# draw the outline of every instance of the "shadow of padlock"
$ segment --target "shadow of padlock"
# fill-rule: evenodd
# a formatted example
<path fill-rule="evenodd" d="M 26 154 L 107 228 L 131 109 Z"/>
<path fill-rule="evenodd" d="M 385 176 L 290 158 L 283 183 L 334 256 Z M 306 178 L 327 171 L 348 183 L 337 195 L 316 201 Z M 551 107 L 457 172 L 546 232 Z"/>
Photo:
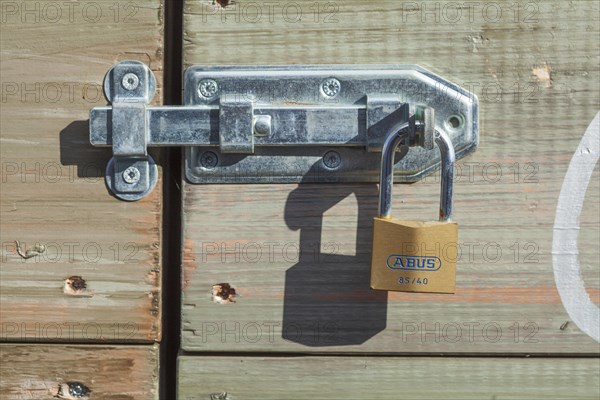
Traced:
<path fill-rule="evenodd" d="M 386 328 L 387 293 L 369 289 L 373 215 L 377 212 L 378 189 L 376 184 L 331 185 L 315 184 L 301 184 L 288 197 L 285 208 L 285 222 L 291 229 L 300 230 L 299 255 L 298 263 L 286 270 L 282 335 L 283 339 L 307 346 L 315 347 L 360 345 Z M 322 243 L 323 214 L 353 193 L 356 197 L 358 208 L 358 220 L 356 236 L 356 256 L 335 254 L 339 249 L 339 243 Z M 316 163 L 313 170 L 317 169 Z"/>

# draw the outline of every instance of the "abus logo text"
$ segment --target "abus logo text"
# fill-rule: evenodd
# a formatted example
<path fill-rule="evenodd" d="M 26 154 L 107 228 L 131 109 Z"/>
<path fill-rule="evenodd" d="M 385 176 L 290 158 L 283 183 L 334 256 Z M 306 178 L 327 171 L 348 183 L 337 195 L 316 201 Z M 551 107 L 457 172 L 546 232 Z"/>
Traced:
<path fill-rule="evenodd" d="M 436 271 L 440 269 L 442 265 L 441 261 L 438 257 L 432 256 L 411 256 L 397 255 L 393 254 L 388 257 L 387 262 L 388 267 L 393 270 L 417 270 L 425 272 L 426 271 Z"/>

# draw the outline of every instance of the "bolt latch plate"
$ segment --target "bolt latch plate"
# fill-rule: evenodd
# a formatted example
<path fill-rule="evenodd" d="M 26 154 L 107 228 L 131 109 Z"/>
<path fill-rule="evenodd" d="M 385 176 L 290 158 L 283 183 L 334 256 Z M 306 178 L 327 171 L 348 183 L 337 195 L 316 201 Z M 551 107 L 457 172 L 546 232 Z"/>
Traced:
<path fill-rule="evenodd" d="M 185 146 L 185 177 L 193 183 L 378 182 L 382 145 L 390 127 L 400 122 L 421 121 L 397 156 L 394 177 L 397 182 L 415 182 L 440 167 L 440 155 L 433 145 L 433 129 L 444 129 L 451 139 L 459 159 L 474 150 L 478 144 L 478 101 L 475 95 L 416 65 L 221 67 L 193 66 L 186 71 L 184 78 L 184 106 L 149 106 L 155 90 L 155 81 L 151 71 L 143 63 L 127 61 L 114 66 L 105 79 L 105 94 L 113 106 L 93 108 L 90 114 L 90 139 L 94 146 L 112 146 L 115 157 L 108 186 L 119 197 L 130 200 L 145 196 L 152 185 L 152 161 L 147 166 L 140 161 L 150 159 L 145 148 L 155 146 Z M 122 174 L 131 166 L 139 171 L 124 179 Z"/>

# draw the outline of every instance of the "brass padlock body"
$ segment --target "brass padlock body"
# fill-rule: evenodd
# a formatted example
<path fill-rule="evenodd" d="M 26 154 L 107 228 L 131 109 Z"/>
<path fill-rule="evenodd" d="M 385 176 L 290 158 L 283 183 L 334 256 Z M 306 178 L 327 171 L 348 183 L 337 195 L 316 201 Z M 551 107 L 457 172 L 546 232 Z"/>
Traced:
<path fill-rule="evenodd" d="M 458 225 L 452 222 L 426 221 L 413 221 L 381 218 L 377 217 L 374 221 L 373 230 L 373 244 L 371 282 L 371 289 L 397 291 L 438 293 L 454 293 L 456 286 L 456 268 L 458 233 Z"/>

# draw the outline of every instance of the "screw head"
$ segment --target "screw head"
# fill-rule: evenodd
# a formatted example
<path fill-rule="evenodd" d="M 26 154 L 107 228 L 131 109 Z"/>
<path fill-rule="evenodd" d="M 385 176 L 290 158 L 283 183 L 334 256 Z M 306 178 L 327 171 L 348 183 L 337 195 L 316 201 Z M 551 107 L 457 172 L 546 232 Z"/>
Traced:
<path fill-rule="evenodd" d="M 131 91 L 135 90 L 139 85 L 139 80 L 138 76 L 132 73 L 128 73 L 123 76 L 122 81 L 122 85 L 126 90 Z"/>
<path fill-rule="evenodd" d="M 329 98 L 333 98 L 337 96 L 341 90 L 341 85 L 340 81 L 334 78 L 329 78 L 322 82 L 321 87 L 321 91 L 324 96 Z"/>
<path fill-rule="evenodd" d="M 230 399 L 227 393 L 225 392 L 221 393 L 214 393 L 210 394 L 210 399 L 213 400 L 228 400 Z"/>
<path fill-rule="evenodd" d="M 205 151 L 200 157 L 200 163 L 202 167 L 209 169 L 211 169 L 217 166 L 218 162 L 218 158 L 217 154 L 211 151 Z"/>
<path fill-rule="evenodd" d="M 140 179 L 141 175 L 139 170 L 135 167 L 128 167 L 123 173 L 123 179 L 126 183 L 130 184 L 134 184 L 138 182 Z"/>
<path fill-rule="evenodd" d="M 330 169 L 337 169 L 341 164 L 341 155 L 336 151 L 328 151 L 323 157 L 323 162 L 326 167 Z"/>
<path fill-rule="evenodd" d="M 72 383 L 68 383 L 69 389 L 69 395 L 72 397 L 76 398 L 80 398 L 85 396 L 89 394 L 90 392 L 89 388 L 82 384 L 83 383 L 75 382 L 70 382 Z"/>
<path fill-rule="evenodd" d="M 218 84 L 215 80 L 209 79 L 204 79 L 200 81 L 198 87 L 198 91 L 201 96 L 207 99 L 213 98 L 217 95 L 219 88 Z"/>

